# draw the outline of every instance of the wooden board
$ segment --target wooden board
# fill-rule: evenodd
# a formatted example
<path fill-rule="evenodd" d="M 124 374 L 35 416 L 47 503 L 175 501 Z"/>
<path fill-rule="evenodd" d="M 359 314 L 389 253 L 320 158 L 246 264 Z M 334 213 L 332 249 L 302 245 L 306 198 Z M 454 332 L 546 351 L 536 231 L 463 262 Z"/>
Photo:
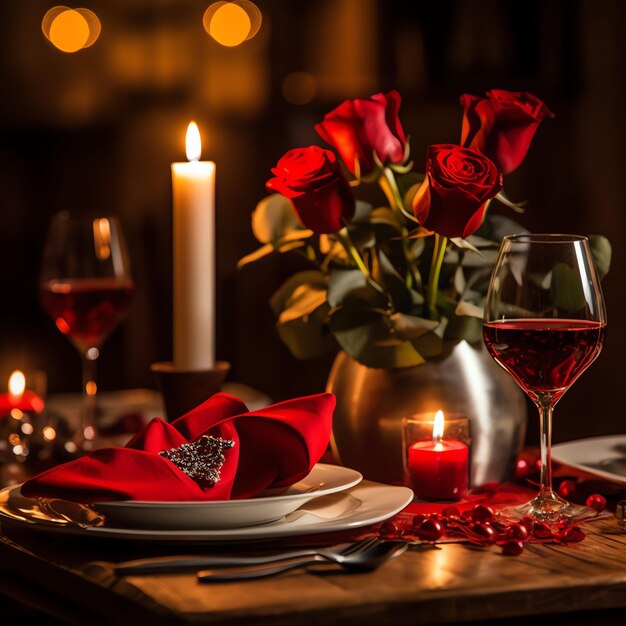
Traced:
<path fill-rule="evenodd" d="M 447 544 L 434 549 L 416 548 L 369 574 L 349 574 L 327 569 L 322 573 L 294 572 L 270 579 L 240 583 L 198 584 L 192 574 L 115 578 L 108 567 L 89 565 L 96 560 L 120 561 L 140 555 L 132 546 L 65 541 L 21 533 L 0 537 L 0 566 L 16 588 L 21 584 L 33 596 L 71 608 L 78 624 L 87 620 L 137 625 L 139 619 L 149 619 L 151 625 L 164 623 L 249 624 L 275 624 L 314 623 L 318 626 L 351 623 L 363 625 L 385 623 L 440 624 L 626 607 L 626 532 L 611 518 L 584 525 L 588 536 L 582 543 L 569 545 L 530 544 L 520 557 L 503 557 L 497 547 L 479 548 L 461 544 Z M 0 588 L 0 592 L 18 598 L 19 591 Z M 167 554 L 167 548 L 160 547 L 160 553 Z"/>

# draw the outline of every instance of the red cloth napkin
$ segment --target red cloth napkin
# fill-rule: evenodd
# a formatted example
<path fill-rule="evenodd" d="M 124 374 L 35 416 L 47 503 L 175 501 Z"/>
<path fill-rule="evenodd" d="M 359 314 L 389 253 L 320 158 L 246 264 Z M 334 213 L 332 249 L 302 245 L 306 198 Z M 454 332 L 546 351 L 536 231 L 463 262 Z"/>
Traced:
<path fill-rule="evenodd" d="M 85 503 L 119 500 L 170 501 L 220 500 L 252 497 L 269 488 L 287 487 L 306 476 L 326 450 L 330 436 L 335 399 L 333 394 L 327 393 L 289 400 L 252 412 L 236 397 L 223 393 L 218 393 L 171 424 L 156 417 L 124 447 L 113 447 L 96 450 L 83 457 L 50 469 L 27 481 L 22 487 L 22 494 L 28 497 L 53 497 Z M 201 435 L 212 435 L 235 441 L 234 447 L 224 451 L 225 461 L 221 471 L 221 480 L 213 487 L 203 487 L 158 453 L 198 439 Z"/>

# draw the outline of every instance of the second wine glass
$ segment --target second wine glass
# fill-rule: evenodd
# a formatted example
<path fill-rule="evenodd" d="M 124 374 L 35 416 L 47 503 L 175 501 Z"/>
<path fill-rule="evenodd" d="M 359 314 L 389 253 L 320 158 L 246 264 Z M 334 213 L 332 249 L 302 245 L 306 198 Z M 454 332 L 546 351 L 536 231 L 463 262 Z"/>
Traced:
<path fill-rule="evenodd" d="M 134 290 L 125 243 L 117 217 L 112 215 L 92 215 L 63 212 L 53 216 L 44 251 L 40 282 L 40 297 L 44 307 L 62 333 L 66 335 L 82 356 L 82 400 L 81 422 L 72 441 L 78 449 L 89 449 L 97 433 L 96 406 L 96 366 L 101 346 L 124 316 L 130 304 Z"/>
<path fill-rule="evenodd" d="M 596 512 L 568 503 L 552 490 L 551 457 L 552 412 L 559 399 L 598 356 L 604 342 L 606 327 L 606 311 L 601 288 L 587 238 L 575 235 L 530 234 L 504 237 L 492 275 L 486 301 L 483 330 L 485 343 L 492 357 L 509 373 L 537 406 L 540 414 L 541 450 L 541 467 L 540 492 L 530 503 L 504 511 L 505 515 L 516 518 L 526 515 L 549 522 L 565 519 L 581 519 Z"/>

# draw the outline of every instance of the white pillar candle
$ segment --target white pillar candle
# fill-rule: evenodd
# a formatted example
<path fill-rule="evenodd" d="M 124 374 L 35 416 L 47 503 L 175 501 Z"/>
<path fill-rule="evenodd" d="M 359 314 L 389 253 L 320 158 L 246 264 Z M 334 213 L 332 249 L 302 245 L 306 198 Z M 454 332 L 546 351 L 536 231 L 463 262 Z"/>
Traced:
<path fill-rule="evenodd" d="M 200 161 L 201 141 L 197 125 L 192 121 L 188 126 L 186 143 L 188 163 L 172 163 L 173 207 L 173 313 L 174 366 L 176 370 L 193 371 L 213 369 L 215 356 L 214 339 L 215 295 L 215 162 Z"/>

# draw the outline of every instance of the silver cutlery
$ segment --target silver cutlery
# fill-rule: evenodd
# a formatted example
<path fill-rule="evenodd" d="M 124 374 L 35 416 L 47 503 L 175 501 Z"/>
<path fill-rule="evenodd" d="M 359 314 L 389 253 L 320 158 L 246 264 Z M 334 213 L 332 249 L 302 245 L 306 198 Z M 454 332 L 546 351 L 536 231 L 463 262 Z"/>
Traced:
<path fill-rule="evenodd" d="M 140 575 L 174 573 L 197 570 L 199 568 L 219 568 L 237 566 L 249 566 L 270 564 L 298 558 L 317 557 L 323 560 L 332 561 L 363 550 L 382 541 L 376 537 L 370 537 L 351 543 L 345 543 L 326 548 L 288 551 L 272 555 L 266 555 L 253 557 L 243 556 L 217 556 L 191 555 L 175 557 L 157 557 L 123 562 L 114 566 L 114 574 L 119 575 Z"/>
<path fill-rule="evenodd" d="M 198 582 L 218 582 L 248 580 L 263 578 L 298 568 L 308 566 L 329 560 L 316 554 L 295 560 L 274 564 L 234 567 L 224 569 L 202 570 L 197 573 Z M 348 571 L 362 572 L 371 571 L 378 568 L 384 563 L 400 555 L 406 551 L 409 544 L 405 541 L 378 541 L 367 546 L 354 550 L 348 554 L 336 555 L 332 560 Z"/>

